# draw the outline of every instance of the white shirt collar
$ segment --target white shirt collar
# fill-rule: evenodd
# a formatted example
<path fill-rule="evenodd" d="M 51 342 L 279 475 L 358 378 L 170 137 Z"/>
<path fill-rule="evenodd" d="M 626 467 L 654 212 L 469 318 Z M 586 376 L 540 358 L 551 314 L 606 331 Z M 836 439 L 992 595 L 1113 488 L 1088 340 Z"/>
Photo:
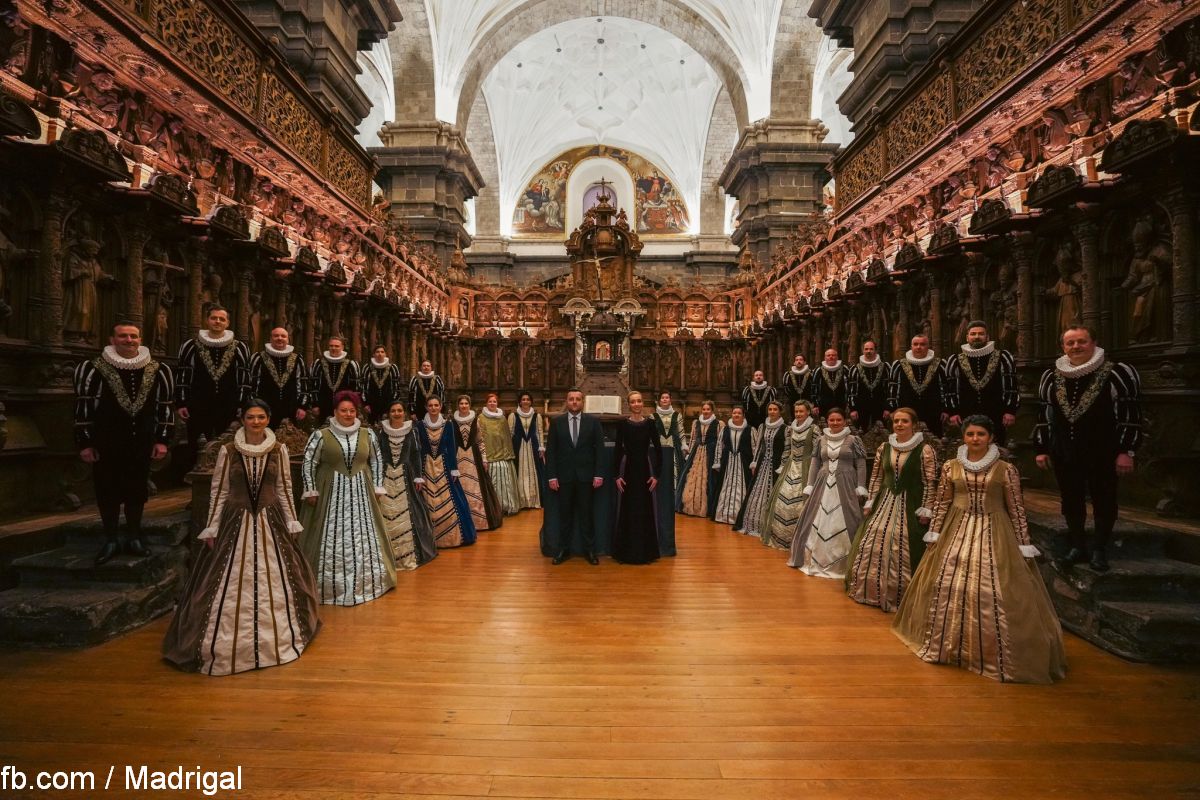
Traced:
<path fill-rule="evenodd" d="M 967 446 L 964 444 L 958 448 L 957 459 L 967 471 L 976 473 L 984 471 L 990 468 L 999 457 L 999 452 L 998 447 L 994 444 L 989 445 L 988 449 L 984 456 L 978 461 L 970 461 L 967 457 Z"/>
<path fill-rule="evenodd" d="M 843 440 L 851 434 L 851 429 L 848 425 L 839 433 L 832 433 L 828 427 L 822 429 L 822 434 L 825 439 L 835 442 L 839 442 Z"/>
<path fill-rule="evenodd" d="M 112 345 L 106 345 L 102 352 L 103 359 L 114 367 L 121 369 L 140 369 L 145 367 L 151 359 L 150 350 L 145 346 L 139 346 L 138 355 L 132 358 L 127 358 L 120 356 Z"/>
<path fill-rule="evenodd" d="M 323 357 L 328 361 L 335 363 L 339 363 L 347 358 L 348 354 L 348 351 L 344 351 L 341 355 L 334 357 L 327 349 L 323 353 Z"/>
<path fill-rule="evenodd" d="M 749 386 L 756 390 L 760 390 L 767 387 L 769 385 L 765 380 L 761 382 L 757 382 L 751 381 Z"/>
<path fill-rule="evenodd" d="M 994 341 L 988 341 L 985 345 L 979 348 L 972 348 L 970 344 L 965 343 L 960 346 L 963 353 L 970 357 L 977 357 L 990 356 L 995 349 L 995 345 Z"/>
<path fill-rule="evenodd" d="M 371 364 L 375 367 L 381 369 L 387 368 L 391 364 L 390 359 L 386 357 L 381 361 L 375 359 L 373 356 L 371 359 Z"/>
<path fill-rule="evenodd" d="M 918 431 L 906 442 L 902 443 L 898 442 L 895 434 L 889 434 L 888 440 L 891 447 L 895 450 L 901 452 L 907 452 L 912 450 L 918 446 L 924 439 L 922 432 Z"/>
<path fill-rule="evenodd" d="M 931 349 L 926 357 L 919 359 L 913 355 L 912 349 L 909 349 L 905 355 L 906 360 L 911 364 L 916 365 L 922 365 L 930 363 L 936 357 L 936 353 Z"/>
<path fill-rule="evenodd" d="M 290 344 L 281 349 L 277 349 L 269 342 L 264 345 L 264 349 L 269 355 L 277 357 L 286 357 L 293 353 L 295 349 L 294 345 Z"/>
<path fill-rule="evenodd" d="M 228 329 L 219 337 L 212 337 L 206 329 L 199 329 L 197 338 L 204 344 L 211 347 L 220 347 L 225 346 L 234 340 L 235 335 L 233 331 Z"/>
<path fill-rule="evenodd" d="M 408 419 L 398 428 L 393 427 L 387 419 L 381 420 L 381 426 L 385 433 L 389 438 L 398 439 L 402 438 L 408 434 L 412 427 L 412 421 Z"/>
<path fill-rule="evenodd" d="M 1084 376 L 1096 370 L 1103 362 L 1105 358 L 1105 352 L 1103 348 L 1097 346 L 1092 357 L 1081 365 L 1073 366 L 1066 355 L 1060 356 L 1055 363 L 1056 370 L 1065 378 L 1075 378 Z"/>
<path fill-rule="evenodd" d="M 476 415 L 474 410 L 468 410 L 465 415 L 460 414 L 460 412 L 456 410 L 453 415 L 453 419 L 457 422 L 462 423 L 467 423 L 473 421 Z"/>
<path fill-rule="evenodd" d="M 351 435 L 358 432 L 361 427 L 361 420 L 357 419 L 349 426 L 341 426 L 333 417 L 329 417 L 329 427 L 335 432 L 344 435 Z"/>
<path fill-rule="evenodd" d="M 446 421 L 446 417 L 441 414 L 435 422 L 428 412 L 423 419 L 423 424 L 428 428 L 437 429 L 443 427 Z"/>
<path fill-rule="evenodd" d="M 276 437 L 273 431 L 268 428 L 264 430 L 265 436 L 263 443 L 255 445 L 247 444 L 245 437 L 245 428 L 239 428 L 236 432 L 234 436 L 235 447 L 243 454 L 251 457 L 264 455 L 267 452 L 275 445 Z"/>
<path fill-rule="evenodd" d="M 832 366 L 825 362 L 822 362 L 821 367 L 828 371 L 835 371 L 841 368 L 843 363 L 839 358 Z"/>
<path fill-rule="evenodd" d="M 504 419 L 505 415 L 502 409 L 498 409 L 497 411 L 493 412 L 486 407 L 481 409 L 481 413 L 485 416 L 492 419 Z"/>
<path fill-rule="evenodd" d="M 881 362 L 878 353 L 873 360 L 868 360 L 862 355 L 859 356 L 859 365 L 866 367 L 877 367 Z"/>
<path fill-rule="evenodd" d="M 796 375 L 801 376 L 809 372 L 809 366 L 806 364 L 802 369 L 798 369 L 793 365 L 790 369 L 791 373 Z"/>

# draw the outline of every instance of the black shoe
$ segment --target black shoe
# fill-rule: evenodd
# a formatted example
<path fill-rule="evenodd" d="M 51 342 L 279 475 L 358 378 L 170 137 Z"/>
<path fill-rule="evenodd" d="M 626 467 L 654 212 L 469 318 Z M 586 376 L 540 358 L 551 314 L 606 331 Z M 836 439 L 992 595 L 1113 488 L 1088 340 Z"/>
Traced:
<path fill-rule="evenodd" d="M 561 551 L 553 557 L 552 565 L 559 565 L 563 563 L 569 559 L 570 555 L 565 551 Z"/>
<path fill-rule="evenodd" d="M 139 537 L 134 537 L 127 540 L 125 547 L 125 551 L 132 556 L 141 557 L 151 556 L 151 552 Z"/>
<path fill-rule="evenodd" d="M 1060 571 L 1065 571 L 1076 564 L 1082 563 L 1088 560 L 1088 553 L 1086 549 L 1077 546 L 1070 548 L 1064 556 L 1056 560 L 1055 564 Z"/>
<path fill-rule="evenodd" d="M 599 561 L 598 557 L 592 552 L 588 552 L 586 555 L 586 559 L 589 564 L 594 565 L 598 565 Z"/>
<path fill-rule="evenodd" d="M 1110 567 L 1105 551 L 1100 548 L 1095 548 L 1092 553 L 1089 565 L 1091 569 L 1097 572 L 1103 573 L 1108 571 Z"/>
<path fill-rule="evenodd" d="M 108 562 L 120 552 L 120 544 L 116 539 L 111 539 L 106 541 L 96 556 L 94 562 L 95 566 L 100 566 Z"/>

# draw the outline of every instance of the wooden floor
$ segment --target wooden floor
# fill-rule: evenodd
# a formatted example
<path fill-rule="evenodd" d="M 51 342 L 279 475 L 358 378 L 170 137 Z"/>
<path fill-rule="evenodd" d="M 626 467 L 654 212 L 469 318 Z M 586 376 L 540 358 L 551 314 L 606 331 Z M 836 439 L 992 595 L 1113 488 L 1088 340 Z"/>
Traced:
<path fill-rule="evenodd" d="M 0 653 L 0 762 L 25 770 L 62 769 L 118 770 L 106 797 L 119 797 L 124 765 L 243 770 L 244 798 L 751 798 L 1068 798 L 1200 796 L 1200 673 L 1129 664 L 1068 636 L 1069 677 L 1054 687 L 1003 685 L 965 672 L 922 664 L 890 633 L 888 616 L 846 600 L 837 582 L 809 578 L 785 567 L 785 555 L 715 524 L 679 517 L 679 556 L 643 568 L 573 560 L 556 568 L 537 554 L 538 513 L 527 511 L 467 550 L 445 552 L 429 566 L 400 576 L 398 590 L 365 607 L 325 609 L 325 627 L 302 659 L 288 666 L 225 678 L 178 674 L 157 659 L 166 620 L 88 652 Z"/>

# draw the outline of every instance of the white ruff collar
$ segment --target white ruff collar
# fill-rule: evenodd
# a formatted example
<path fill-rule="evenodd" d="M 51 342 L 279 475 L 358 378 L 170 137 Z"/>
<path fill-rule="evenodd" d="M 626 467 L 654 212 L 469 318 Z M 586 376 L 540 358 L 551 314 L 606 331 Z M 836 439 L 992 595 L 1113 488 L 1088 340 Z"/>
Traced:
<path fill-rule="evenodd" d="M 349 426 L 342 426 L 332 417 L 330 417 L 329 426 L 334 432 L 349 436 L 358 432 L 361 427 L 361 420 L 357 419 Z"/>
<path fill-rule="evenodd" d="M 438 420 L 434 421 L 428 413 L 423 417 L 423 423 L 427 428 L 436 429 L 443 427 L 446 422 L 446 418 L 440 414 Z"/>
<path fill-rule="evenodd" d="M 206 345 L 212 347 L 222 347 L 227 345 L 234 340 L 234 332 L 231 330 L 227 330 L 219 337 L 215 338 L 211 336 L 207 330 L 203 329 L 198 331 L 198 339 Z"/>
<path fill-rule="evenodd" d="M 149 363 L 151 356 L 149 349 L 145 346 L 139 346 L 138 355 L 132 358 L 127 358 L 120 356 L 112 345 L 106 345 L 102 352 L 103 359 L 111 365 L 119 369 L 142 369 Z"/>
<path fill-rule="evenodd" d="M 918 431 L 906 442 L 902 443 L 898 442 L 895 434 L 889 434 L 888 441 L 893 450 L 900 452 L 909 452 L 918 446 L 924 439 L 922 432 Z"/>
<path fill-rule="evenodd" d="M 906 351 L 905 358 L 910 364 L 917 365 L 922 365 L 930 363 L 936 356 L 935 351 L 930 350 L 927 356 L 920 359 L 914 356 L 911 349 Z"/>
<path fill-rule="evenodd" d="M 407 420 L 398 428 L 393 427 L 386 419 L 381 421 L 381 426 L 387 436 L 392 439 L 401 439 L 409 433 L 412 427 L 412 420 Z"/>
<path fill-rule="evenodd" d="M 535 409 L 532 408 L 527 412 L 523 410 L 518 406 L 515 411 L 521 418 L 526 419 L 530 419 L 537 413 Z"/>
<path fill-rule="evenodd" d="M 802 369 L 798 369 L 793 365 L 790 370 L 794 375 L 800 376 L 808 373 L 810 367 L 806 364 Z"/>
<path fill-rule="evenodd" d="M 765 380 L 761 382 L 755 382 L 751 381 L 749 386 L 756 390 L 760 390 L 767 387 L 769 385 Z"/>
<path fill-rule="evenodd" d="M 334 363 L 339 363 L 347 358 L 348 352 L 344 350 L 341 355 L 335 357 L 327 350 L 323 352 L 323 357 L 328 361 Z"/>
<path fill-rule="evenodd" d="M 431 378 L 436 376 L 436 373 L 431 371 L 427 372 L 418 371 L 416 374 L 418 376 L 426 379 Z"/>
<path fill-rule="evenodd" d="M 790 426 L 792 430 L 798 433 L 803 433 L 812 427 L 814 423 L 814 419 L 811 415 L 806 418 L 804 422 L 798 425 L 793 421 Z"/>
<path fill-rule="evenodd" d="M 829 428 L 823 428 L 822 433 L 823 437 L 828 440 L 834 442 L 839 442 L 843 440 L 851 434 L 851 430 L 849 426 L 846 426 L 841 432 L 836 434 L 831 432 Z"/>
<path fill-rule="evenodd" d="M 979 348 L 973 348 L 968 344 L 961 344 L 961 351 L 970 357 L 977 357 L 990 356 L 995 349 L 995 345 L 994 341 L 988 341 L 985 345 Z"/>
<path fill-rule="evenodd" d="M 730 420 L 726 425 L 727 429 L 740 433 L 742 431 L 747 427 L 748 423 L 744 420 L 742 424 L 738 425 L 734 423 Z"/>
<path fill-rule="evenodd" d="M 387 368 L 391 363 L 389 358 L 385 357 L 382 361 L 377 360 L 374 358 L 371 359 L 371 364 L 375 367 L 381 369 Z"/>
<path fill-rule="evenodd" d="M 877 354 L 873 360 L 868 360 L 863 356 L 860 355 L 859 360 L 859 365 L 866 367 L 876 367 L 881 363 L 880 358 Z"/>
<path fill-rule="evenodd" d="M 705 415 L 701 413 L 698 417 L 698 421 L 703 425 L 707 425 L 711 423 L 716 418 L 714 414 Z"/>
<path fill-rule="evenodd" d="M 504 412 L 499 409 L 494 412 L 490 411 L 487 407 L 481 408 L 481 413 L 485 416 L 492 419 L 504 419 L 505 417 Z"/>
<path fill-rule="evenodd" d="M 245 437 L 245 428 L 239 428 L 236 432 L 234 437 L 235 447 L 243 454 L 251 457 L 263 455 L 271 449 L 276 443 L 276 435 L 268 428 L 264 429 L 265 437 L 262 443 L 255 445 L 247 444 Z"/>
<path fill-rule="evenodd" d="M 465 415 L 460 415 L 460 412 L 454 411 L 453 418 L 456 422 L 463 423 L 468 423 L 474 420 L 476 415 L 473 410 L 469 410 Z"/>
<path fill-rule="evenodd" d="M 669 415 L 674 413 L 673 406 L 669 406 L 664 408 L 656 405 L 656 413 L 663 415 Z"/>
<path fill-rule="evenodd" d="M 282 349 L 276 349 L 273 345 L 268 342 L 264 346 L 265 351 L 270 355 L 278 357 L 285 357 L 290 355 L 295 349 L 294 345 L 288 344 Z"/>
<path fill-rule="evenodd" d="M 841 368 L 843 362 L 839 359 L 832 365 L 827 364 L 826 362 L 822 362 L 821 367 L 828 371 L 835 371 Z"/>
<path fill-rule="evenodd" d="M 773 432 L 779 429 L 783 425 L 785 424 L 785 420 L 781 417 L 773 422 L 769 420 L 765 420 L 763 424 L 765 428 L 769 429 Z"/>
<path fill-rule="evenodd" d="M 1097 346 L 1093 355 L 1087 362 L 1074 367 L 1066 355 L 1059 357 L 1055 363 L 1056 370 L 1064 377 L 1069 378 L 1081 377 L 1095 371 L 1103 362 L 1105 358 L 1105 352 L 1103 348 Z"/>
<path fill-rule="evenodd" d="M 983 458 L 978 461 L 970 461 L 967 457 L 967 447 L 965 444 L 958 447 L 957 459 L 960 463 L 967 471 L 975 473 L 983 472 L 991 467 L 999 457 L 999 448 L 994 444 L 989 445 L 988 449 Z"/>

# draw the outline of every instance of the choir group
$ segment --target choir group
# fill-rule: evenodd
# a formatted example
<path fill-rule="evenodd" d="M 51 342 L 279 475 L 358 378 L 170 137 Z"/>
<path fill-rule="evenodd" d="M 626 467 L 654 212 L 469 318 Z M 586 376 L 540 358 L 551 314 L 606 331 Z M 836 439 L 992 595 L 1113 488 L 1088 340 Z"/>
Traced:
<path fill-rule="evenodd" d="M 568 392 L 565 412 L 548 423 L 525 391 L 507 416 L 492 393 L 477 413 L 465 394 L 448 411 L 445 385 L 426 361 L 406 385 L 382 346 L 362 366 L 350 360 L 339 337 L 310 365 L 301 360 L 281 327 L 253 357 L 228 329 L 228 312 L 214 306 L 205 329 L 181 347 L 177 374 L 151 358 L 135 325 L 115 324 L 108 348 L 76 371 L 76 430 L 81 456 L 92 468 L 106 537 L 97 564 L 121 552 L 147 555 L 139 530 L 150 462 L 165 455 L 175 412 L 185 421 L 193 448 L 217 437 L 237 419 L 237 433 L 217 452 L 201 546 L 163 646 L 164 657 L 179 668 L 220 675 L 285 663 L 298 657 L 320 627 L 318 604 L 355 605 L 375 599 L 395 587 L 397 571 L 416 569 L 447 549 L 473 544 L 480 532 L 499 529 L 505 516 L 543 507 L 544 492 L 555 492 L 560 539 L 581 533 L 585 557 L 595 565 L 592 494 L 603 485 L 604 433 L 597 418 L 583 412 L 582 392 Z M 617 492 L 610 554 L 621 563 L 646 563 L 675 554 L 674 514 L 706 517 L 789 554 L 787 564 L 808 576 L 840 580 L 851 599 L 896 614 L 892 629 L 923 661 L 953 664 L 1002 681 L 1049 683 L 1065 674 L 1061 627 L 1034 560 L 1016 467 L 1000 455 L 1019 403 L 1013 357 L 990 342 L 985 324 L 971 322 L 961 354 L 941 360 L 918 335 L 904 358 L 885 365 L 868 340 L 856 365 L 846 366 L 831 348 L 815 371 L 798 355 L 777 391 L 758 371 L 725 421 L 706 400 L 688 435 L 667 391 L 648 414 L 640 392 L 628 395 L 630 415 L 615 424 L 613 471 Z M 1087 328 L 1073 327 L 1063 333 L 1063 357 L 1042 377 L 1034 439 L 1039 467 L 1055 469 L 1070 546 L 1055 562 L 1061 570 L 1085 560 L 1102 572 L 1115 517 L 1117 475 L 1130 471 L 1141 430 L 1137 372 L 1107 358 Z M 293 491 L 289 453 L 272 431 L 284 419 L 302 420 L 310 413 L 320 420 L 304 447 L 298 505 Z M 934 441 L 946 424 L 959 430 L 963 444 L 940 466 Z M 880 421 L 892 431 L 870 459 L 858 434 Z M 1087 536 L 1085 500 L 1093 498 L 1094 532 Z M 565 543 L 553 551 L 555 565 L 571 557 Z M 118 531 L 122 507 L 128 531 Z"/>

